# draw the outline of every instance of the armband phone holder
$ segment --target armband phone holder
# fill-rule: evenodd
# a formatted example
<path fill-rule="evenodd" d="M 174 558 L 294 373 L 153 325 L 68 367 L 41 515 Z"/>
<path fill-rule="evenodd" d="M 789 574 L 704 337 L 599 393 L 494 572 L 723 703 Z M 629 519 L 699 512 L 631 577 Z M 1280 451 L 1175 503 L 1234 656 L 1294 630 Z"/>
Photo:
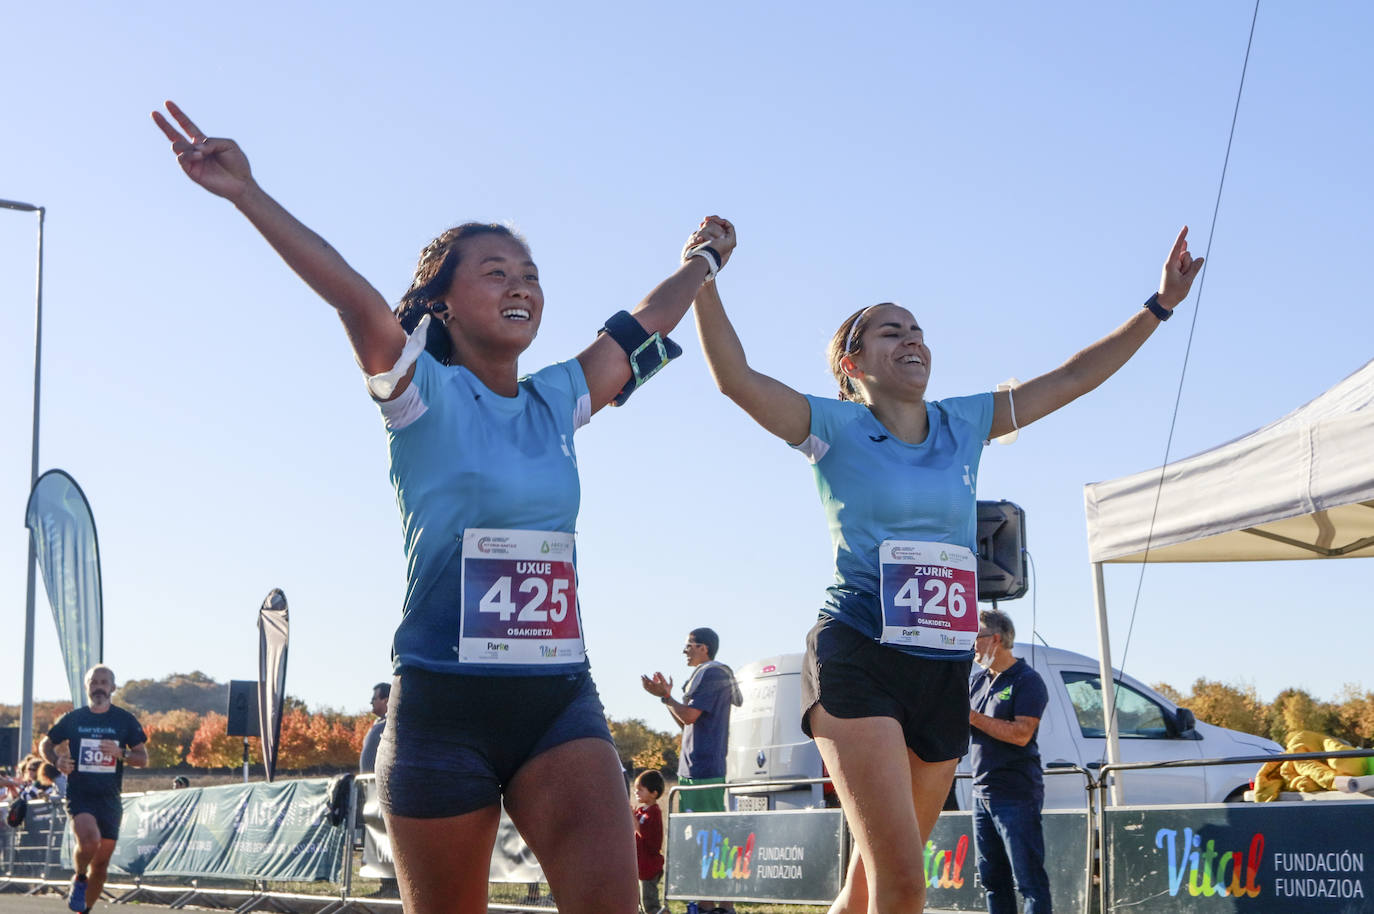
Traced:
<path fill-rule="evenodd" d="M 682 354 L 681 347 L 666 336 L 656 332 L 649 334 L 632 314 L 622 310 L 611 316 L 600 331 L 608 334 L 627 354 L 631 371 L 631 378 L 613 400 L 615 406 L 622 406 L 637 388 L 657 373 L 672 360 Z"/>

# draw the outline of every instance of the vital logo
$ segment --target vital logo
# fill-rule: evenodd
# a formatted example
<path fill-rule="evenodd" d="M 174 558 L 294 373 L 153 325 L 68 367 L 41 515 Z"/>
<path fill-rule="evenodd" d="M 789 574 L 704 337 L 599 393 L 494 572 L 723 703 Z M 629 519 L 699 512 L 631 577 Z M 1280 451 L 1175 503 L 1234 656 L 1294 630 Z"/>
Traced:
<path fill-rule="evenodd" d="M 964 883 L 963 870 L 967 857 L 970 839 L 968 835 L 960 835 L 954 850 L 937 850 L 934 841 L 927 841 L 924 850 L 924 873 L 926 884 L 930 888 L 953 889 L 963 888 Z"/>
<path fill-rule="evenodd" d="M 1157 830 L 1155 847 L 1166 852 L 1168 860 L 1169 894 L 1177 897 L 1182 887 L 1184 876 L 1188 876 L 1188 892 L 1191 897 L 1258 897 L 1261 890 L 1257 882 L 1263 852 L 1264 838 L 1261 832 L 1252 837 L 1248 852 L 1230 851 L 1218 854 L 1214 840 L 1209 839 L 1203 849 L 1201 837 L 1185 826 L 1180 847 L 1177 830 L 1165 828 Z"/>
<path fill-rule="evenodd" d="M 1005 701 L 1010 699 L 1012 694 L 1012 686 L 1008 685 L 1005 689 L 998 693 L 997 692 L 995 697 L 999 700 Z"/>
<path fill-rule="evenodd" d="M 976 474 L 970 471 L 970 465 L 964 464 L 964 473 L 962 478 L 962 482 L 969 487 L 971 493 L 975 492 L 976 488 Z"/>
<path fill-rule="evenodd" d="M 888 435 L 877 435 L 879 436 L 868 435 L 869 439 L 875 443 L 880 443 L 888 439 Z"/>
<path fill-rule="evenodd" d="M 751 865 L 755 842 L 755 833 L 751 832 L 742 846 L 732 845 L 730 839 L 714 829 L 705 829 L 695 834 L 701 853 L 700 878 L 748 880 L 751 875 Z"/>

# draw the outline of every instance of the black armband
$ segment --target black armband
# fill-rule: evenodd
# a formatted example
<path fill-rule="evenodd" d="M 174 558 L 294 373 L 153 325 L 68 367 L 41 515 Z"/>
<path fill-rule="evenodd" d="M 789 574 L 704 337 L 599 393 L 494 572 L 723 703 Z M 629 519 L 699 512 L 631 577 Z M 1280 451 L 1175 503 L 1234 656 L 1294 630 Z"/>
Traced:
<path fill-rule="evenodd" d="M 632 374 L 628 382 L 614 398 L 614 405 L 622 406 L 637 388 L 658 372 L 672 360 L 682 354 L 681 347 L 667 337 L 657 332 L 648 334 L 639 321 L 627 312 L 622 310 L 611 316 L 599 332 L 606 332 L 627 354 Z"/>

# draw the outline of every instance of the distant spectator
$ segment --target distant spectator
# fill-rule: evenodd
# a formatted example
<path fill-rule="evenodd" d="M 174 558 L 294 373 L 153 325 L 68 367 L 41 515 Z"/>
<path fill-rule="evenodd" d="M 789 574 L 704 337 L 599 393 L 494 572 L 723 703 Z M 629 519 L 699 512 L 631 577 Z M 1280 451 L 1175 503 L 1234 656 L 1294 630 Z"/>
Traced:
<path fill-rule="evenodd" d="M 190 787 L 189 779 L 184 775 L 178 775 L 172 779 L 172 789 L 185 789 Z"/>
<path fill-rule="evenodd" d="M 359 773 L 370 774 L 375 772 L 375 762 L 381 738 L 385 728 L 391 686 L 391 682 L 379 682 L 373 687 L 371 701 L 371 711 L 378 717 L 364 738 L 359 761 Z M 400 894 L 396 878 L 381 878 L 381 885 L 376 895 L 383 897 L 396 897 Z M 358 806 L 358 822 L 362 822 L 362 807 L 361 802 Z"/>
<path fill-rule="evenodd" d="M 634 795 L 639 804 L 634 810 L 636 853 L 641 892 L 641 914 L 658 914 L 666 909 L 660 903 L 659 882 L 664 872 L 664 858 L 661 852 L 664 834 L 662 815 L 659 802 L 665 788 L 664 778 L 657 770 L 645 770 L 634 781 Z"/>
<path fill-rule="evenodd" d="M 678 771 L 681 785 L 724 784 L 731 704 L 741 706 L 743 699 L 730 667 L 715 659 L 719 646 L 719 636 L 711 628 L 698 628 L 689 632 L 683 652 L 688 666 L 693 672 L 683 687 L 683 701 L 677 701 L 671 697 L 672 679 L 664 677 L 661 672 L 641 677 L 643 689 L 660 699 L 683 732 Z M 682 792 L 679 805 L 683 811 L 704 812 L 725 811 L 724 786 L 717 789 Z"/>
<path fill-rule="evenodd" d="M 359 773 L 369 774 L 375 772 L 375 761 L 381 737 L 385 727 L 391 684 L 387 682 L 380 682 L 374 686 L 371 701 L 371 709 L 377 719 L 364 738 L 359 763 Z"/>

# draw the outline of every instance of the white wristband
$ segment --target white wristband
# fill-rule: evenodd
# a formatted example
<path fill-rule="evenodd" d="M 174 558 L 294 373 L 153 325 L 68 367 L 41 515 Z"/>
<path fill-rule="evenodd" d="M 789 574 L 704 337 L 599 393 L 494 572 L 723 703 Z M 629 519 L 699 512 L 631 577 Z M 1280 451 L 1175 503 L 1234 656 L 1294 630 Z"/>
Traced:
<path fill-rule="evenodd" d="M 713 281 L 720 268 L 719 255 L 706 242 L 684 251 L 683 256 L 683 264 L 687 263 L 692 257 L 701 257 L 707 263 L 708 271 L 706 281 Z"/>

